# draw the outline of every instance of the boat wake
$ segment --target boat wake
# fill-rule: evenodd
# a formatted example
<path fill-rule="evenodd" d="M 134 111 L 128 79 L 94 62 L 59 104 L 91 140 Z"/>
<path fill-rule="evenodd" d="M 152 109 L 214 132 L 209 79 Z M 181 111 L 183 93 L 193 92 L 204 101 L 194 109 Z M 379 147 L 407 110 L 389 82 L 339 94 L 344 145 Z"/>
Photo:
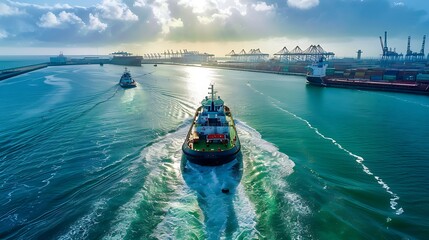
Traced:
<path fill-rule="evenodd" d="M 52 86 L 55 88 L 52 93 L 48 94 L 44 97 L 37 103 L 33 105 L 35 106 L 24 113 L 24 117 L 30 117 L 47 111 L 52 108 L 56 105 L 64 101 L 66 95 L 70 92 L 72 88 L 70 83 L 71 79 L 57 77 L 54 75 L 45 76 L 44 84 Z"/>
<path fill-rule="evenodd" d="M 369 175 L 374 177 L 377 182 L 390 196 L 390 208 L 394 211 L 396 215 L 400 215 L 404 212 L 403 208 L 398 205 L 399 196 L 391 190 L 389 186 L 378 176 L 374 175 L 370 170 L 364 163 L 364 158 L 360 156 L 353 153 L 338 143 L 334 138 L 328 137 L 323 134 L 307 120 L 291 112 L 284 108 L 280 107 L 280 102 L 272 97 L 268 96 L 268 98 L 271 102 L 272 105 L 281 111 L 286 113 L 303 122 L 318 135 L 324 139 L 329 141 L 333 143 L 337 147 L 351 156 L 355 158 L 355 160 L 362 168 L 365 173 Z M 260 95 L 265 95 L 253 87 L 249 84 L 247 86 Z"/>
<path fill-rule="evenodd" d="M 238 132 L 243 146 L 242 151 L 245 159 L 244 164 L 246 173 L 243 178 L 247 189 L 252 189 L 249 193 L 251 200 L 256 205 L 258 225 L 267 230 L 262 237 L 270 239 L 280 236 L 289 236 L 293 239 L 299 239 L 311 237 L 310 230 L 306 222 L 311 215 L 311 210 L 305 200 L 298 194 L 290 189 L 287 182 L 287 177 L 293 173 L 294 163 L 287 155 L 279 151 L 277 147 L 271 143 L 263 139 L 260 133 L 243 122 L 237 121 Z M 276 216 L 282 220 L 280 227 L 272 226 L 270 218 Z"/>
<path fill-rule="evenodd" d="M 374 177 L 374 178 L 390 196 L 390 208 L 394 211 L 396 215 L 401 215 L 404 211 L 398 204 L 399 197 L 397 194 L 390 190 L 390 188 L 380 177 L 375 175 L 364 163 L 364 158 L 360 156 L 353 153 L 345 148 L 334 139 L 330 137 L 328 137 L 323 134 L 307 120 L 291 112 L 286 109 L 279 106 L 279 102 L 275 99 L 270 97 L 272 103 L 274 107 L 275 107 L 281 111 L 286 113 L 303 122 L 318 135 L 324 139 L 329 141 L 333 143 L 337 147 L 351 156 L 355 158 L 355 160 L 362 168 L 365 173 L 369 175 Z"/>
<path fill-rule="evenodd" d="M 221 166 L 211 167 L 200 166 L 189 162 L 183 156 L 181 147 L 192 119 L 189 118 L 174 131 L 160 137 L 142 150 L 139 157 L 132 161 L 128 169 L 129 174 L 121 180 L 119 186 L 114 188 L 117 195 L 130 190 L 126 187 L 138 188 L 129 199 L 115 209 L 114 215 L 109 222 L 110 227 L 103 239 L 122 239 L 130 237 L 165 239 L 182 239 L 186 238 L 207 239 L 251 239 L 269 237 L 272 230 L 278 231 L 266 221 L 274 214 L 278 214 L 287 229 L 281 233 L 297 238 L 310 235 L 303 220 L 311 212 L 304 200 L 297 194 L 290 191 L 285 178 L 293 172 L 294 163 L 274 145 L 262 139 L 258 132 L 243 122 L 237 121 L 238 133 L 243 144 L 242 153 L 235 160 Z M 95 203 L 92 210 L 73 224 L 62 238 L 83 236 L 91 233 L 90 229 L 81 229 L 86 227 L 96 229 L 98 224 L 107 214 L 114 199 L 103 199 Z M 272 207 L 268 209 L 264 208 L 268 203 Z M 142 178 L 140 172 L 146 172 Z M 264 229 L 264 233 L 257 229 Z"/>
<path fill-rule="evenodd" d="M 420 106 L 425 108 L 429 108 L 429 104 L 424 104 L 414 101 L 409 100 L 404 98 L 398 97 L 398 96 L 402 96 L 398 94 L 392 95 L 393 94 L 389 94 L 391 95 L 382 93 L 381 93 L 376 92 L 371 94 L 374 94 L 382 96 L 393 99 L 406 103 L 407 103 Z M 399 95 L 397 96 L 395 95 Z M 413 97 L 415 97 L 414 95 Z"/>

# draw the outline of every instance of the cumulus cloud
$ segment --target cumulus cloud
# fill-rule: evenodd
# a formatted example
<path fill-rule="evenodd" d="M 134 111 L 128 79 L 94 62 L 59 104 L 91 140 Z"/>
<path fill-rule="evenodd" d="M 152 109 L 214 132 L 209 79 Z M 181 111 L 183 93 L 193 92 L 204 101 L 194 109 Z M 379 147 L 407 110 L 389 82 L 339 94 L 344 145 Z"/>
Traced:
<path fill-rule="evenodd" d="M 312 8 L 319 5 L 319 0 L 287 0 L 287 4 L 291 7 L 300 9 L 304 10 Z"/>
<path fill-rule="evenodd" d="M 192 13 L 196 15 L 197 20 L 202 24 L 206 25 L 213 22 L 217 20 L 224 22 L 234 14 L 232 13 L 238 12 L 242 16 L 246 16 L 248 5 L 240 2 L 240 0 L 231 1 L 219 0 L 179 0 L 178 5 L 183 7 L 186 9 L 191 9 Z"/>
<path fill-rule="evenodd" d="M 322 38 L 339 40 L 343 37 L 374 37 L 375 39 L 387 29 L 391 38 L 404 35 L 404 40 L 409 35 L 427 35 L 429 1 L 425 0 L 414 0 L 420 3 L 412 5 L 408 1 L 403 5 L 394 5 L 405 0 L 236 0 L 232 1 L 226 0 L 97 0 L 98 4 L 84 7 L 65 4 L 45 5 L 17 2 L 31 0 L 0 0 L 0 45 L 5 46 L 17 44 L 44 46 L 71 44 L 76 45 L 108 45 L 144 42 L 158 40 L 182 42 L 251 41 L 275 37 L 300 38 Z"/>
<path fill-rule="evenodd" d="M 212 10 L 221 7 L 221 3 L 220 1 L 212 0 L 180 0 L 178 3 L 178 4 L 192 9 L 192 12 L 198 14 L 204 13 Z"/>
<path fill-rule="evenodd" d="M 131 11 L 127 5 L 120 0 L 103 0 L 102 3 L 97 5 L 97 7 L 101 13 L 102 18 L 117 20 L 128 21 L 136 21 L 138 20 L 138 16 Z"/>
<path fill-rule="evenodd" d="M 47 12 L 47 13 L 41 16 L 38 24 L 40 27 L 47 28 L 51 28 L 58 27 L 61 23 L 58 19 L 55 14 L 51 12 Z"/>
<path fill-rule="evenodd" d="M 256 11 L 262 12 L 263 11 L 270 11 L 274 9 L 274 5 L 267 5 L 267 3 L 265 2 L 257 2 L 256 4 L 252 4 L 252 6 L 255 10 Z"/>
<path fill-rule="evenodd" d="M 63 11 L 58 14 L 58 18 L 53 12 L 48 12 L 40 17 L 40 20 L 38 24 L 40 27 L 47 28 L 52 28 L 63 27 L 67 24 L 77 24 L 81 26 L 85 25 L 81 18 L 80 18 L 73 13 Z"/>
<path fill-rule="evenodd" d="M 170 29 L 172 28 L 176 28 L 183 27 L 183 23 L 181 19 L 182 18 L 175 18 L 171 17 L 171 12 L 169 8 L 169 5 L 167 0 L 155 0 L 152 5 L 152 12 L 156 20 L 161 26 L 161 33 L 165 35 L 166 34 L 170 33 Z"/>
<path fill-rule="evenodd" d="M 85 25 L 80 17 L 76 16 L 76 14 L 63 11 L 61 13 L 60 11 L 59 18 L 61 22 L 64 22 L 74 24 Z"/>
<path fill-rule="evenodd" d="M 133 6 L 138 7 L 143 7 L 147 5 L 147 4 L 146 0 L 135 0 L 135 1 L 133 5 Z"/>
<path fill-rule="evenodd" d="M 92 30 L 96 31 L 101 32 L 105 31 L 108 26 L 106 23 L 101 22 L 99 18 L 91 13 L 89 15 L 89 23 L 87 27 L 88 30 Z"/>

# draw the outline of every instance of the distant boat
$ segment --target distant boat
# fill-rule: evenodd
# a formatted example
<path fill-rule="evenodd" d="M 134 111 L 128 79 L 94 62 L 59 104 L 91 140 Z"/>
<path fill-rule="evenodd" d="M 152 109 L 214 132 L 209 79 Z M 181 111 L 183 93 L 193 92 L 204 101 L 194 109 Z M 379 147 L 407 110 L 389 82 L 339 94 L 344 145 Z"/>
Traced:
<path fill-rule="evenodd" d="M 100 62 L 100 66 L 103 66 L 105 64 L 101 63 Z"/>
<path fill-rule="evenodd" d="M 157 67 L 157 64 L 152 65 L 155 67 Z"/>
<path fill-rule="evenodd" d="M 132 88 L 136 87 L 136 83 L 132 77 L 128 69 L 127 70 L 126 66 L 123 74 L 120 79 L 119 84 L 121 87 L 126 88 Z"/>
<path fill-rule="evenodd" d="M 230 109 L 224 105 L 224 101 L 219 97 L 215 98 L 213 85 L 211 85 L 209 94 L 211 94 L 210 98 L 206 97 L 202 100 L 201 105 L 196 112 L 190 129 L 182 146 L 183 153 L 190 162 L 201 165 L 212 166 L 222 165 L 231 161 L 234 160 L 239 153 L 241 147 L 234 121 Z"/>

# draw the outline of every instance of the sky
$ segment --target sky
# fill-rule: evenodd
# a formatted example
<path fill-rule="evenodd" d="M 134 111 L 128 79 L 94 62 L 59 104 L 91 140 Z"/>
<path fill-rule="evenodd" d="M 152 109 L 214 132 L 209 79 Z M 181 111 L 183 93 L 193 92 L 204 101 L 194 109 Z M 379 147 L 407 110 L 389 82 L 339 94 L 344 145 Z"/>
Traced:
<path fill-rule="evenodd" d="M 406 53 L 407 39 L 411 35 L 411 51 L 420 52 L 423 35 L 429 35 L 429 0 L 423 0 L 68 0 L 0 0 L 0 55 L 55 55 L 62 51 L 65 55 L 106 55 L 115 51 L 126 51 L 141 55 L 151 53 L 162 53 L 167 50 L 183 50 L 205 52 L 214 54 L 218 57 L 223 57 L 232 50 L 236 52 L 258 48 L 264 53 L 273 54 L 285 47 L 290 50 L 298 46 L 304 50 L 310 46 L 319 44 L 327 51 L 336 53 L 336 57 L 355 57 L 357 50 L 361 49 L 365 58 L 378 58 L 381 53 L 379 36 L 384 36 L 384 31 L 388 31 L 388 46 L 400 53 Z M 426 46 L 425 53 L 429 52 Z"/>

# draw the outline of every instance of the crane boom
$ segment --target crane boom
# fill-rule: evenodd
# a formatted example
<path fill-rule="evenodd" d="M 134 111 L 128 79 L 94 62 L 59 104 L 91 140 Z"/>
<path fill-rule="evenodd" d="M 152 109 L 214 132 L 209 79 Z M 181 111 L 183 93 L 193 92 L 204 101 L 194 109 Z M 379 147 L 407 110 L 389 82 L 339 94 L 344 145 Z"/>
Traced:
<path fill-rule="evenodd" d="M 384 57 L 385 55 L 385 49 L 384 49 L 382 37 L 380 35 L 379 39 L 380 37 L 380 42 L 383 54 Z"/>

